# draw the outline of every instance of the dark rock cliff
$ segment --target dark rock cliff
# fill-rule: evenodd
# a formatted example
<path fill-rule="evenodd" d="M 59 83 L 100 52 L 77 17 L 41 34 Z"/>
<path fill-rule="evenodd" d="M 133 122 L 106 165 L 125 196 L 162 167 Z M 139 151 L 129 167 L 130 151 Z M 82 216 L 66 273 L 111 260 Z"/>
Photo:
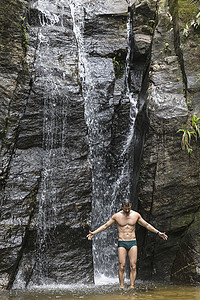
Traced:
<path fill-rule="evenodd" d="M 1 196 L 0 225 L 0 288 L 23 288 L 32 284 L 86 282 L 93 280 L 93 263 L 91 244 L 85 237 L 91 225 L 92 210 L 103 211 L 93 216 L 93 223 L 99 224 L 110 216 L 102 209 L 115 197 L 111 211 L 118 211 L 121 198 L 127 191 L 127 181 L 133 205 L 148 222 L 170 235 L 167 243 L 142 228 L 137 229 L 139 247 L 138 278 L 147 279 L 199 282 L 199 144 L 194 145 L 191 156 L 181 150 L 180 143 L 181 137 L 176 131 L 190 121 L 193 114 L 200 115 L 198 70 L 199 57 L 198 32 L 193 33 L 186 41 L 181 32 L 184 22 L 184 9 L 190 1 L 164 1 L 144 0 L 130 1 L 129 13 L 133 28 L 130 44 L 131 48 L 128 78 L 128 86 L 137 101 L 137 115 L 134 132 L 127 150 L 129 177 L 113 192 L 123 169 L 124 161 L 120 155 L 130 124 L 130 99 L 126 97 L 125 68 L 127 53 L 127 32 L 128 6 L 127 1 L 89 1 L 85 0 L 55 1 L 25 1 L 0 0 L 1 35 L 0 40 L 0 88 L 1 96 L 0 119 L 1 162 L 0 179 Z M 95 242 L 103 248 L 104 241 Z M 111 255 L 111 259 L 116 259 L 115 250 Z M 136 188 L 139 172 L 140 176 L 136 196 Z M 111 238 L 109 231 L 103 238 Z"/>
<path fill-rule="evenodd" d="M 182 33 L 187 20 L 182 14 L 195 6 L 188 1 L 160 1 L 158 8 L 157 23 L 153 41 L 150 73 L 150 82 L 148 94 L 148 109 L 149 127 L 145 143 L 139 183 L 138 200 L 138 209 L 143 217 L 162 231 L 166 231 L 169 236 L 167 243 L 150 234 L 142 229 L 138 229 L 139 245 L 139 273 L 142 278 L 147 278 L 170 280 L 180 282 L 199 282 L 199 265 L 200 261 L 199 244 L 199 201 L 200 197 L 199 158 L 199 142 L 193 144 L 193 153 L 189 155 L 185 152 L 180 150 L 181 134 L 177 134 L 177 129 L 191 122 L 192 115 L 200 115 L 199 95 L 200 85 L 198 78 L 199 44 L 195 41 L 199 32 L 192 32 L 187 40 Z M 196 13 L 199 11 L 196 4 Z"/>

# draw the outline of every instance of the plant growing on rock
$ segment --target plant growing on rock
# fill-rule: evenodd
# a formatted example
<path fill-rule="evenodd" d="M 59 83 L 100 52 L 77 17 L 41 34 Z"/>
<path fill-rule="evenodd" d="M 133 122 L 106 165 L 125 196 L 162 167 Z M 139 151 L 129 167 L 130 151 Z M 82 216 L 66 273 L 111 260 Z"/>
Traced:
<path fill-rule="evenodd" d="M 193 117 L 190 123 L 190 129 L 192 130 L 186 129 L 188 128 L 183 128 L 183 124 L 182 127 L 182 128 L 177 131 L 177 133 L 182 132 L 181 146 L 182 150 L 187 150 L 188 154 L 190 154 L 193 150 L 191 144 L 192 138 L 194 138 L 197 143 L 198 138 L 200 138 L 200 117 L 196 117 L 196 115 L 193 115 Z"/>
<path fill-rule="evenodd" d="M 29 43 L 26 30 L 26 26 L 25 21 L 26 17 L 24 17 L 20 16 L 21 20 L 22 24 L 21 22 L 22 30 L 23 46 L 25 54 L 26 55 L 28 49 Z"/>
<path fill-rule="evenodd" d="M 191 29 L 193 27 L 195 29 L 197 29 L 200 25 L 200 11 L 196 16 L 190 23 L 189 25 L 187 22 L 186 26 L 183 31 L 183 35 L 186 37 L 188 37 Z"/>
<path fill-rule="evenodd" d="M 197 139 L 199 137 L 200 139 L 200 117 L 196 117 L 196 115 L 193 115 L 192 122 L 192 126 L 195 130 L 197 134 Z"/>
<path fill-rule="evenodd" d="M 191 142 L 191 137 L 195 135 L 195 132 L 194 131 L 190 131 L 186 129 L 183 128 L 183 124 L 182 127 L 182 128 L 177 131 L 177 133 L 179 132 L 183 132 L 181 143 L 181 147 L 183 151 L 184 150 L 186 149 L 188 152 L 189 155 L 192 151 L 192 148 L 190 144 Z"/>
<path fill-rule="evenodd" d="M 116 57 L 113 57 L 113 65 L 115 73 L 116 78 L 121 78 L 123 75 L 125 67 L 125 59 L 122 59 L 124 58 L 120 56 L 122 55 L 118 55 L 118 57 L 114 56 Z"/>

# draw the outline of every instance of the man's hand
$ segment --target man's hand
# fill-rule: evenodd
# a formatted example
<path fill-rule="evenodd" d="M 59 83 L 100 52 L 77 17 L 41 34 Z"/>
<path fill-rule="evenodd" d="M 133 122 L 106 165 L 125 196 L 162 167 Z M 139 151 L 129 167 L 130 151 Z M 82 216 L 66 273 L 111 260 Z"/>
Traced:
<path fill-rule="evenodd" d="M 88 240 L 90 240 L 94 237 L 93 236 L 101 232 L 111 226 L 115 223 L 115 215 L 113 215 L 109 221 L 98 228 L 96 230 L 92 232 L 93 231 L 89 231 L 89 234 L 87 236 Z"/>
<path fill-rule="evenodd" d="M 89 234 L 87 236 L 88 240 L 91 240 L 92 239 L 94 235 L 93 232 L 89 231 Z"/>
<path fill-rule="evenodd" d="M 158 234 L 162 239 L 167 240 L 168 238 L 168 236 L 164 233 L 166 232 L 161 233 L 163 232 L 158 232 Z"/>

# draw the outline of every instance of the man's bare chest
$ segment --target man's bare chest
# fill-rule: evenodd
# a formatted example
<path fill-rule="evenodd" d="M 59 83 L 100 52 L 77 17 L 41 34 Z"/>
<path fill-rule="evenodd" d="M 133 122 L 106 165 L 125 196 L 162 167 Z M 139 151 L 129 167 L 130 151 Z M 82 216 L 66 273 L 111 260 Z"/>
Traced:
<path fill-rule="evenodd" d="M 135 216 L 129 215 L 131 216 L 118 216 L 116 219 L 116 223 L 117 221 L 118 226 L 122 227 L 129 226 L 135 226 L 136 222 L 137 222 L 137 218 L 133 217 Z"/>

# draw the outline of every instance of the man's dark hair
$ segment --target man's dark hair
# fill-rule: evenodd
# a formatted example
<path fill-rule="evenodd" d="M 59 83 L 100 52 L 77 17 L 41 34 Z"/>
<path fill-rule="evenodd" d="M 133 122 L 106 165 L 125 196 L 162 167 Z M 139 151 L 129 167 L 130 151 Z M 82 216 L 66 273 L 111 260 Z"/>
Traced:
<path fill-rule="evenodd" d="M 122 206 L 124 206 L 128 207 L 130 204 L 131 206 L 131 204 L 130 200 L 126 198 L 127 199 L 123 199 L 122 202 Z"/>

